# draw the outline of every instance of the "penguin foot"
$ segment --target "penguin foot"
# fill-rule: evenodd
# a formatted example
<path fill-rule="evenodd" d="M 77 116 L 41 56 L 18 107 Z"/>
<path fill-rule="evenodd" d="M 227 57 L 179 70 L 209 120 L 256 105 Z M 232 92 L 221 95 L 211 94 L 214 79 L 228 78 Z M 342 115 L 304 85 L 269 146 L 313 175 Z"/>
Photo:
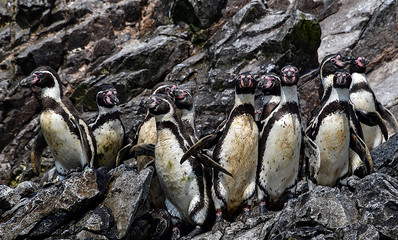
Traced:
<path fill-rule="evenodd" d="M 175 240 L 180 239 L 180 229 L 177 227 L 173 227 L 172 232 L 171 240 Z"/>
<path fill-rule="evenodd" d="M 262 201 L 263 202 L 260 202 L 259 206 L 260 214 L 263 215 L 268 213 L 269 212 L 266 206 L 266 202 Z"/>

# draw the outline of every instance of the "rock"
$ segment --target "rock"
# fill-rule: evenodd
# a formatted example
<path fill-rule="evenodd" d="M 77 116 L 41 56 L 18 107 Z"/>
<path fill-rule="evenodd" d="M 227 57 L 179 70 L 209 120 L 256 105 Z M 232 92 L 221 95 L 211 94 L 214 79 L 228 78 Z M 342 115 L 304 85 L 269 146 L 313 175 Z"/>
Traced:
<path fill-rule="evenodd" d="M 15 239 L 19 237 L 28 236 L 36 237 L 46 235 L 50 233 L 69 220 L 74 216 L 81 214 L 82 210 L 90 206 L 90 205 L 100 193 L 96 181 L 96 173 L 92 170 L 86 170 L 86 171 L 74 174 L 70 177 L 61 182 L 38 191 L 35 196 L 18 203 L 10 210 L 4 213 L 0 221 L 0 230 L 3 234 L 4 239 Z"/>
<path fill-rule="evenodd" d="M 382 173 L 375 173 L 365 177 L 362 179 L 356 179 L 349 182 L 349 186 L 354 189 L 354 194 L 353 196 L 356 201 L 358 206 L 361 210 L 361 214 L 360 223 L 372 225 L 376 228 L 380 235 L 380 237 L 395 238 L 398 236 L 398 227 L 397 223 L 398 217 L 398 180 Z"/>
<path fill-rule="evenodd" d="M 396 134 L 391 137 L 390 137 L 388 141 L 383 143 L 371 152 L 375 172 L 387 174 L 398 179 L 398 154 L 397 152 L 398 134 Z"/>
<path fill-rule="evenodd" d="M 380 235 L 377 230 L 373 225 L 364 224 L 360 223 L 353 223 L 343 228 L 337 229 L 336 234 L 335 234 L 337 238 L 345 240 L 354 239 L 380 239 Z"/>
<path fill-rule="evenodd" d="M 122 165 L 115 169 L 111 177 L 116 179 L 110 183 L 109 189 L 103 202 L 103 206 L 108 208 L 113 215 L 118 234 L 116 238 L 120 239 L 125 237 L 129 238 L 129 232 L 135 219 L 141 216 L 145 213 L 149 211 L 149 202 L 146 200 L 149 192 L 149 188 L 153 173 L 153 168 L 148 168 L 143 170 L 138 173 L 135 171 L 128 170 L 126 166 Z"/>
<path fill-rule="evenodd" d="M 15 189 L 13 189 L 4 185 L 0 185 L 0 203 L 1 209 L 5 210 L 9 210 L 10 209 L 18 203 L 22 198 L 29 197 L 30 195 L 38 190 L 38 184 L 28 181 L 26 181 L 19 184 L 18 185 Z"/>

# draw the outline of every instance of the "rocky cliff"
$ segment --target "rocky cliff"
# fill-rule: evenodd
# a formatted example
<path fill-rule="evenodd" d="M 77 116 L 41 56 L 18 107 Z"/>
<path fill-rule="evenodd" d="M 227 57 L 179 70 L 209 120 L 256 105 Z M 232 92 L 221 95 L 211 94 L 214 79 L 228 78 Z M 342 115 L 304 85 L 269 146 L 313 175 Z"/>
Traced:
<path fill-rule="evenodd" d="M 370 84 L 379 100 L 397 116 L 398 65 L 397 5 L 394 0 L 328 1 L 282 1 L 238 0 L 197 1 L 185 0 L 116 0 L 102 1 L 14 0 L 0 3 L 0 185 L 0 239 L 33 239 L 74 237 L 78 239 L 167 238 L 170 233 L 170 220 L 164 209 L 150 209 L 147 199 L 148 187 L 154 169 L 149 168 L 139 173 L 135 171 L 134 164 L 128 163 L 108 172 L 104 169 L 74 173 L 65 181 L 56 184 L 40 186 L 41 177 L 34 177 L 30 163 L 30 152 L 34 138 L 39 131 L 38 116 L 40 105 L 36 90 L 22 88 L 17 84 L 39 65 L 48 65 L 57 70 L 63 82 L 65 95 L 69 96 L 86 119 L 91 122 L 96 114 L 95 93 L 101 83 L 112 83 L 120 92 L 122 119 L 131 138 L 134 134 L 137 126 L 144 117 L 145 110 L 140 104 L 155 84 L 162 81 L 172 81 L 190 88 L 194 94 L 197 113 L 196 124 L 201 135 L 212 132 L 232 107 L 233 93 L 232 79 L 238 72 L 249 71 L 257 75 L 289 63 L 298 67 L 302 76 L 299 85 L 300 104 L 305 124 L 318 102 L 318 63 L 327 54 L 336 52 L 356 56 L 366 56 L 370 61 L 367 73 Z M 398 195 L 396 141 L 395 135 L 387 143 L 372 151 L 377 172 L 362 179 L 352 177 L 346 190 L 319 186 L 311 192 L 301 192 L 282 209 L 263 216 L 254 216 L 246 221 L 232 222 L 225 232 L 208 232 L 196 238 L 234 239 L 258 238 L 277 239 L 287 238 L 348 239 L 360 238 L 371 239 L 396 239 L 398 235 Z M 42 158 L 42 174 L 46 175 L 53 166 L 51 155 L 47 150 Z"/>

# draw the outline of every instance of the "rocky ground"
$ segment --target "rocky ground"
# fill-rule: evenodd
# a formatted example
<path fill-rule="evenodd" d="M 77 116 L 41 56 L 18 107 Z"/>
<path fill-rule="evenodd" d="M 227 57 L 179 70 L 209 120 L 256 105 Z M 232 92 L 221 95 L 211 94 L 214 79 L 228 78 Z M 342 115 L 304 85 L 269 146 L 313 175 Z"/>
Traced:
<path fill-rule="evenodd" d="M 154 170 L 150 168 L 139 173 L 135 171 L 134 162 L 127 163 L 109 172 L 103 169 L 74 173 L 63 182 L 42 186 L 40 182 L 53 166 L 51 155 L 47 150 L 42 159 L 42 176 L 34 177 L 29 159 L 33 141 L 39 130 L 38 117 L 41 106 L 36 91 L 19 87 L 17 83 L 38 66 L 49 65 L 58 71 L 64 85 L 64 93 L 69 96 L 88 121 L 95 117 L 96 109 L 94 96 L 98 85 L 108 83 L 114 84 L 120 93 L 122 118 L 128 132 L 128 137 L 132 137 L 145 112 L 140 103 L 156 83 L 168 80 L 188 87 L 194 92 L 198 130 L 203 135 L 212 131 L 225 117 L 232 106 L 233 95 L 232 80 L 239 72 L 248 71 L 259 74 L 292 63 L 298 67 L 302 76 L 299 86 L 300 104 L 305 124 L 318 102 L 318 64 L 325 55 L 336 52 L 356 56 L 366 56 L 370 61 L 367 74 L 370 84 L 379 100 L 398 117 L 398 57 L 397 6 L 394 0 L 327 1 L 298 1 L 290 5 L 283 1 L 237 0 L 205 0 L 201 1 L 181 0 L 143 0 L 73 1 L 46 0 L 0 2 L 0 185 L 0 239 L 15 239 L 74 238 L 80 239 L 168 238 L 170 233 L 169 215 L 162 209 L 151 209 L 147 199 L 149 182 Z M 244 222 L 234 221 L 222 232 L 209 231 L 195 238 L 228 239 L 232 238 L 303 239 L 398 239 L 398 223 L 397 134 L 387 142 L 372 152 L 376 172 L 362 179 L 351 177 L 347 189 L 319 187 L 310 192 L 300 192 L 281 210 L 259 217 L 257 208 L 253 208 L 253 216 Z"/>

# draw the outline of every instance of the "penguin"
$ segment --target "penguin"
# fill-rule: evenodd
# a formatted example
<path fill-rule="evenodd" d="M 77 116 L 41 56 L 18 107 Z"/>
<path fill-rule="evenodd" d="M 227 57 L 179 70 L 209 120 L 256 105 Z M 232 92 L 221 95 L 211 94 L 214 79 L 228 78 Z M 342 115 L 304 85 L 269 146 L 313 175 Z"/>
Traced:
<path fill-rule="evenodd" d="M 95 160 L 94 167 L 98 168 L 99 167 L 105 166 L 109 169 L 116 167 L 116 155 L 123 145 L 125 133 L 125 128 L 120 118 L 120 114 L 118 110 L 119 99 L 117 97 L 117 90 L 112 86 L 107 84 L 103 84 L 96 95 L 96 100 L 98 108 L 98 114 L 94 123 L 90 124 L 90 128 L 95 138 L 97 153 Z"/>
<path fill-rule="evenodd" d="M 51 67 L 46 66 L 42 66 L 35 69 L 29 77 L 23 80 L 23 84 L 28 84 L 32 86 L 36 86 L 41 88 L 41 92 L 42 110 L 40 114 L 40 123 L 42 134 L 41 138 L 39 134 L 39 139 L 45 139 L 46 144 L 49 146 L 55 161 L 56 169 L 59 175 L 60 180 L 64 179 L 68 172 L 76 169 L 81 170 L 93 166 L 96 153 L 96 146 L 95 139 L 86 122 L 81 118 L 69 99 L 62 94 L 61 83 L 59 76 Z M 39 156 L 36 153 L 36 158 Z"/>
<path fill-rule="evenodd" d="M 321 83 L 319 89 L 319 96 L 321 101 L 326 98 L 327 98 L 330 93 L 333 82 L 334 74 L 337 70 L 342 69 L 349 63 L 349 61 L 339 53 L 335 53 L 337 54 L 330 54 L 324 57 L 320 65 L 320 75 Z"/>
<path fill-rule="evenodd" d="M 291 196 L 290 192 L 298 180 L 300 171 L 303 166 L 303 151 L 304 147 L 310 148 L 310 150 L 317 159 L 310 161 L 320 161 L 319 150 L 315 144 L 309 140 L 303 138 L 307 138 L 302 128 L 297 90 L 297 84 L 299 80 L 299 72 L 297 68 L 291 65 L 287 65 L 281 69 L 281 78 L 275 75 L 264 78 L 266 85 L 270 86 L 280 81 L 280 99 L 278 105 L 267 110 L 267 105 L 269 102 L 264 106 L 265 118 L 262 119 L 259 143 L 259 162 L 257 170 L 257 186 L 258 198 L 261 213 L 267 213 L 266 203 L 271 206 L 278 202 L 284 193 Z M 279 92 L 275 89 L 272 93 Z M 307 142 L 310 143 L 309 147 Z"/>
<path fill-rule="evenodd" d="M 265 119 L 267 118 L 280 102 L 280 79 L 278 75 L 274 73 L 267 73 L 263 75 L 261 75 L 258 85 L 259 90 L 260 89 L 263 94 L 263 106 L 261 111 L 260 112 L 261 114 L 259 120 L 260 122 Z M 259 125 L 259 129 L 263 128 L 261 127 L 263 126 Z"/>
<path fill-rule="evenodd" d="M 180 111 L 181 115 L 181 120 L 191 139 L 191 142 L 194 143 L 198 141 L 198 135 L 196 130 L 195 121 L 195 108 L 192 94 L 188 89 L 179 87 L 175 87 L 172 92 L 172 95 L 177 108 Z"/>
<path fill-rule="evenodd" d="M 244 216 L 248 215 L 251 207 L 252 199 L 255 193 L 256 185 L 256 173 L 258 158 L 258 127 L 255 121 L 254 110 L 254 98 L 257 82 L 250 73 L 246 72 L 239 75 L 235 80 L 235 103 L 224 125 L 217 129 L 215 133 L 202 138 L 185 153 L 181 160 L 183 161 L 196 152 L 202 149 L 209 148 L 215 145 L 213 153 L 213 159 L 230 173 L 233 177 L 224 174 L 216 169 L 213 170 L 213 178 L 212 197 L 216 211 L 216 225 L 220 225 L 225 221 L 225 216 L 232 216 L 242 204 L 244 206 Z"/>
<path fill-rule="evenodd" d="M 364 57 L 358 57 L 351 60 L 350 69 L 350 73 L 352 77 L 352 82 L 350 88 L 350 100 L 354 105 L 356 109 L 368 112 L 374 111 L 379 113 L 381 117 L 388 121 L 393 127 L 396 132 L 398 131 L 398 124 L 396 119 L 392 113 L 387 109 L 377 100 L 375 95 L 368 83 L 365 72 L 366 71 L 366 67 L 369 63 L 369 60 Z M 389 136 L 382 132 L 385 130 L 379 127 L 381 126 L 370 126 L 365 123 L 361 122 L 361 125 L 364 137 L 364 140 L 370 151 L 379 145 L 383 142 L 383 136 L 386 141 Z"/>
<path fill-rule="evenodd" d="M 197 235 L 202 229 L 202 227 L 208 217 L 208 213 L 210 208 L 210 204 L 203 166 L 194 157 L 190 157 L 187 161 L 182 164 L 179 162 L 184 153 L 190 146 L 190 139 L 181 120 L 181 116 L 173 100 L 166 95 L 155 94 L 149 97 L 145 104 L 148 108 L 149 112 L 155 116 L 157 133 L 157 138 L 155 150 L 155 167 L 161 187 L 165 194 L 166 199 L 165 203 L 168 210 L 174 217 L 196 227 L 188 236 Z"/>
<path fill-rule="evenodd" d="M 352 79 L 349 73 L 343 69 L 339 69 L 334 75 L 332 84 L 329 89 L 328 93 L 321 103 L 321 111 L 310 122 L 306 130 L 308 137 L 314 141 L 320 150 L 320 156 L 321 160 L 316 178 L 316 182 L 321 185 L 330 186 L 334 186 L 338 183 L 345 184 L 344 179 L 352 174 L 351 162 L 350 155 L 350 148 L 354 151 L 366 165 L 371 173 L 373 166 L 369 151 L 362 139 L 354 128 L 352 122 L 355 116 L 353 106 L 349 101 L 349 89 Z"/>

